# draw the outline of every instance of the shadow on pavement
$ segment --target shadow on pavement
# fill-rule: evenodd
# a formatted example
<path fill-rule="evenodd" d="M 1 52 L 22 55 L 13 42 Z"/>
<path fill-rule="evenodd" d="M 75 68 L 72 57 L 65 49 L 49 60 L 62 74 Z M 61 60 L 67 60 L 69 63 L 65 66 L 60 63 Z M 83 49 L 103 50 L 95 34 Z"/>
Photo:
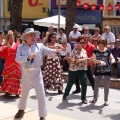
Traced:
<path fill-rule="evenodd" d="M 120 112 L 119 114 L 116 114 L 105 116 L 108 117 L 112 120 L 120 120 Z"/>
<path fill-rule="evenodd" d="M 55 96 L 60 95 L 57 93 L 51 93 L 45 92 L 46 97 L 50 97 L 47 99 L 50 101 L 52 101 L 54 95 Z M 37 99 L 36 95 L 30 96 L 31 100 L 32 99 L 38 100 Z"/>
<path fill-rule="evenodd" d="M 32 99 L 38 100 L 37 99 L 36 95 L 33 95 L 29 97 Z"/>
<path fill-rule="evenodd" d="M 103 114 L 102 111 L 103 113 L 103 109 L 105 106 L 104 105 L 98 106 L 97 106 L 94 104 L 90 104 L 87 106 L 83 106 L 83 108 L 81 103 L 79 103 L 80 107 L 81 108 L 77 108 L 81 110 L 79 111 L 86 112 L 93 113 L 94 110 L 97 110 L 99 114 Z"/>
<path fill-rule="evenodd" d="M 10 96 L 0 95 L 0 101 L 2 101 L 4 103 L 15 102 L 17 100 L 15 99 L 19 99 L 15 96 Z"/>
<path fill-rule="evenodd" d="M 56 93 L 53 93 L 45 92 L 46 96 L 46 97 L 51 96 L 56 96 L 60 94 Z"/>
<path fill-rule="evenodd" d="M 77 103 L 71 103 L 67 101 L 69 100 L 63 100 L 62 103 L 61 103 L 57 106 L 55 107 L 61 110 L 67 109 L 67 107 L 69 111 L 70 110 L 73 110 L 71 109 L 70 109 L 69 108 L 75 106 L 79 104 Z"/>

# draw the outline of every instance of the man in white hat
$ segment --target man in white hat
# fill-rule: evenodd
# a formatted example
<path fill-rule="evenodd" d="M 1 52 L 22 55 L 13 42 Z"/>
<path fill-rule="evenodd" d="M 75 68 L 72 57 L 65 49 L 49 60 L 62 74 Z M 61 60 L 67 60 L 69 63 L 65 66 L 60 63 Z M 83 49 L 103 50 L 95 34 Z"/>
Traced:
<path fill-rule="evenodd" d="M 35 41 L 35 37 L 41 34 L 40 33 L 39 31 L 34 31 L 34 29 L 32 28 L 28 28 L 25 30 L 25 34 L 22 35 L 20 39 L 25 40 L 26 40 L 26 44 L 22 44 L 18 47 L 16 57 L 16 61 L 21 64 L 22 70 L 22 81 L 21 85 L 22 90 L 21 97 L 19 103 L 18 109 L 19 107 L 19 109 L 16 115 L 15 114 L 15 118 L 19 118 L 23 117 L 23 116 L 25 112 L 24 110 L 26 109 L 26 103 L 29 92 L 31 86 L 33 86 L 36 92 L 37 99 L 38 101 L 38 105 L 40 120 L 45 120 L 46 112 L 45 94 L 44 89 L 43 80 L 42 76 L 41 67 L 43 63 L 42 58 L 43 54 L 50 54 L 55 53 L 60 51 L 58 50 L 54 50 L 46 47 L 41 43 L 36 43 Z"/>
<path fill-rule="evenodd" d="M 78 43 L 77 42 L 77 37 L 78 39 L 81 35 L 81 34 L 78 30 L 78 25 L 76 23 L 73 27 L 73 31 L 70 32 L 69 37 L 70 44 L 72 49 L 74 48 L 74 44 Z"/>

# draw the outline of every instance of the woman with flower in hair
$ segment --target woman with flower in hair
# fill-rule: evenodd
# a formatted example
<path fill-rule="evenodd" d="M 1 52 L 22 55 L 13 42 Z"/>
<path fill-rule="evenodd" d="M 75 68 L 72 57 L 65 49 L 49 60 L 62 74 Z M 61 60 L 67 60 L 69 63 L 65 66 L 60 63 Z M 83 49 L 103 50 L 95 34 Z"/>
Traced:
<path fill-rule="evenodd" d="M 12 94 L 17 96 L 17 97 L 19 96 L 21 92 L 20 81 L 21 75 L 20 66 L 15 60 L 17 48 L 19 44 L 14 42 L 14 36 L 12 31 L 10 30 L 9 29 L 6 39 L 6 45 L 1 47 L 0 48 L 0 58 L 5 58 L 5 67 L 3 71 L 2 75 L 4 79 L 2 84 L 0 90 L 1 91 L 5 93 L 5 95 L 10 95 Z"/>

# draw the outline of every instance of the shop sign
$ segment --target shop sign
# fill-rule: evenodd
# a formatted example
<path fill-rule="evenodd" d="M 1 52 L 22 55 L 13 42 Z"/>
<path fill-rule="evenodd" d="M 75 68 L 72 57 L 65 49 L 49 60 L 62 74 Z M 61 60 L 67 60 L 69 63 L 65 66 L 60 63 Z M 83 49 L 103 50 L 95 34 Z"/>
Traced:
<path fill-rule="evenodd" d="M 43 6 L 43 2 L 39 2 L 42 0 L 28 0 L 28 2 L 29 6 L 34 7 L 39 6 Z"/>

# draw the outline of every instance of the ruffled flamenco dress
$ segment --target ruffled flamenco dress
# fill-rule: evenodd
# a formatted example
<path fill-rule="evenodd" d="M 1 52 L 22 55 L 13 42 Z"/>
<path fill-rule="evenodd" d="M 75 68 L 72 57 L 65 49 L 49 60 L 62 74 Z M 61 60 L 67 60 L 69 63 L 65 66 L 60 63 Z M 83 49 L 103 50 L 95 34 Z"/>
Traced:
<path fill-rule="evenodd" d="M 4 69 L 2 74 L 3 78 L 3 82 L 1 86 L 0 91 L 6 93 L 14 95 L 18 95 L 18 97 L 21 93 L 20 81 L 21 77 L 20 64 L 18 64 L 15 60 L 17 49 L 18 45 L 17 43 L 13 43 L 15 44 L 11 47 L 6 49 L 4 49 L 5 46 L 0 47 L 0 56 L 1 58 L 5 58 L 5 62 Z"/>

